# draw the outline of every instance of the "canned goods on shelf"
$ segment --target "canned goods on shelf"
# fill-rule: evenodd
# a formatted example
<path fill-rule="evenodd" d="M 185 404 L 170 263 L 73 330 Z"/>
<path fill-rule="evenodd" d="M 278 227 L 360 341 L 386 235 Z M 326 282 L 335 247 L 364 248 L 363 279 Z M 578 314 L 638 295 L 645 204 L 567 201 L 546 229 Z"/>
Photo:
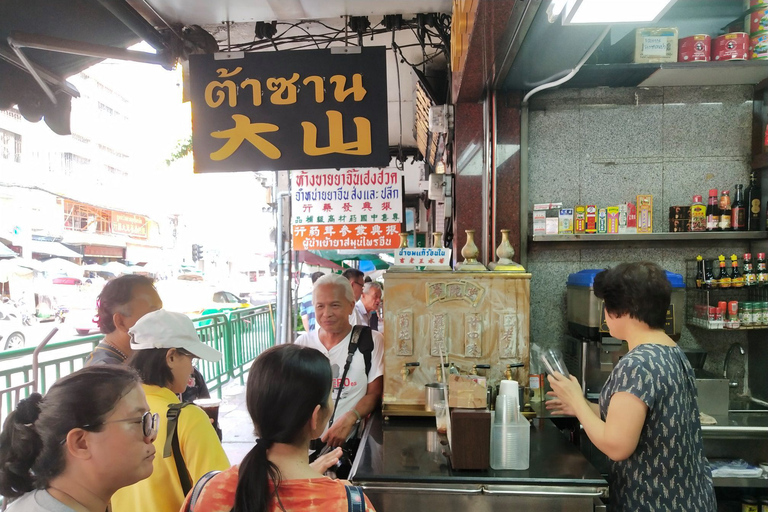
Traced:
<path fill-rule="evenodd" d="M 768 0 L 744 0 L 744 10 L 750 10 L 754 8 L 764 6 L 768 6 Z"/>
<path fill-rule="evenodd" d="M 750 58 L 753 60 L 764 60 L 768 59 L 768 31 L 761 31 L 751 35 L 750 40 Z"/>
<path fill-rule="evenodd" d="M 756 6 L 747 13 L 745 17 L 745 24 L 744 31 L 749 33 L 752 35 L 759 32 L 768 30 L 768 10 L 767 6 Z"/>

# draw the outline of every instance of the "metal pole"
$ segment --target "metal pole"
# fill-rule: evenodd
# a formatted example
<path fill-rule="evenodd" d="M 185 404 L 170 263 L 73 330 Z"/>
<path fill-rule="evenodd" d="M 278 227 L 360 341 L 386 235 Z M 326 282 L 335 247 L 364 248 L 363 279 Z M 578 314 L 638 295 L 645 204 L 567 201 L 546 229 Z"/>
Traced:
<path fill-rule="evenodd" d="M 276 194 L 277 204 L 277 242 L 278 288 L 277 292 L 278 316 L 276 343 L 281 344 L 286 343 L 288 339 L 290 331 L 288 324 L 288 315 L 285 307 L 290 308 L 290 301 L 289 303 L 290 292 L 285 292 L 288 287 L 288 282 L 286 278 L 290 276 L 290 267 L 287 267 L 284 260 L 285 250 L 284 225 L 283 220 L 284 198 L 289 196 L 290 192 L 284 191 Z"/>

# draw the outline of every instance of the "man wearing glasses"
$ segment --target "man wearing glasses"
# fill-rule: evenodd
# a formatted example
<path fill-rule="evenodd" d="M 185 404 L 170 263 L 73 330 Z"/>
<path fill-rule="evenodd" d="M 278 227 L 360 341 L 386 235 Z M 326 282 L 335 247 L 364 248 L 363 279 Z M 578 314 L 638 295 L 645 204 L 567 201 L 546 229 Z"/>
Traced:
<path fill-rule="evenodd" d="M 355 304 L 357 304 L 362 295 L 365 284 L 365 280 L 364 273 L 357 269 L 349 268 L 342 273 L 342 276 L 350 282 L 354 297 Z M 358 325 L 368 325 L 368 321 L 362 316 L 358 308 L 356 306 L 349 318 L 349 323 L 351 326 Z"/>

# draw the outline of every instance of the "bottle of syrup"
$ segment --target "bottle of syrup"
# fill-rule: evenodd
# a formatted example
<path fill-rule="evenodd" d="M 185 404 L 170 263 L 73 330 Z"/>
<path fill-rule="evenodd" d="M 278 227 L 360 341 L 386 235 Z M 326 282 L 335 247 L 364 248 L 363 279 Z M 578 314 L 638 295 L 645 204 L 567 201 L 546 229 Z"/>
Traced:
<path fill-rule="evenodd" d="M 720 213 L 719 226 L 722 231 L 730 231 L 732 228 L 732 218 L 731 214 L 732 212 L 730 196 L 730 190 L 723 190 L 720 197 L 719 206 Z"/>

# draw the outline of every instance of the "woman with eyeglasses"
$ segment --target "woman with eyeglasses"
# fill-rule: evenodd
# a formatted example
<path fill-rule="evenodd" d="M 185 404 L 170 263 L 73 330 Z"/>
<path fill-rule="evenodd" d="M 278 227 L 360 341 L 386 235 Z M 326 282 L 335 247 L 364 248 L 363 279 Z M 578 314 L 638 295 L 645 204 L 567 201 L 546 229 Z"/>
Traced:
<path fill-rule="evenodd" d="M 155 512 L 178 512 L 191 485 L 208 472 L 229 468 L 229 462 L 208 416 L 201 408 L 191 404 L 181 407 L 178 395 L 184 392 L 193 369 L 193 360 L 198 357 L 215 363 L 221 359 L 221 353 L 200 341 L 193 323 L 186 315 L 161 309 L 144 315 L 130 330 L 132 355 L 127 364 L 138 372 L 143 382 L 143 387 L 151 411 L 159 415 L 158 435 L 154 442 L 157 453 L 154 463 L 154 472 L 150 478 L 120 490 L 112 497 L 112 512 L 150 511 Z"/>
<path fill-rule="evenodd" d="M 57 381 L 43 398 L 38 392 L 20 402 L 16 409 L 8 415 L 0 435 L 0 494 L 14 500 L 8 508 L 9 512 L 105 512 L 113 494 L 119 489 L 146 478 L 152 473 L 155 448 L 152 443 L 157 433 L 158 416 L 151 413 L 137 374 L 133 369 L 113 366 L 96 366 L 77 371 Z"/>
<path fill-rule="evenodd" d="M 202 512 L 293 512 L 360 511 L 375 512 L 372 505 L 359 487 L 351 487 L 348 482 L 327 478 L 322 472 L 331 464 L 308 462 L 309 442 L 321 434 L 333 410 L 331 366 L 326 356 L 316 349 L 287 343 L 270 348 L 257 357 L 250 369 L 246 389 L 246 403 L 258 439 L 241 464 L 218 474 L 205 484 L 194 501 L 195 491 L 188 496 L 183 510 Z M 337 461 L 339 449 L 335 453 Z"/>

